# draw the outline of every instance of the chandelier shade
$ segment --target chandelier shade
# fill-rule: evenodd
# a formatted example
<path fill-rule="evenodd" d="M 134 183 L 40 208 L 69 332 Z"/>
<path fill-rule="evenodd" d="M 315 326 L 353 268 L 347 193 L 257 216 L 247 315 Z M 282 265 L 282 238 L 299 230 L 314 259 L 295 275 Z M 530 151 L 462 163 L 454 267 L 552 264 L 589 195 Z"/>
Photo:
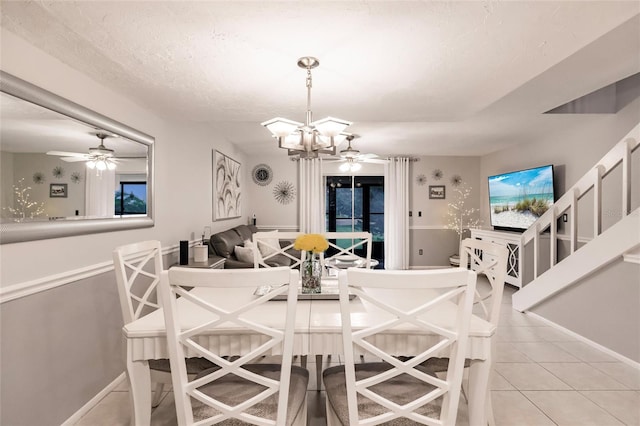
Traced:
<path fill-rule="evenodd" d="M 312 122 L 312 113 L 310 105 L 312 81 L 311 70 L 319 65 L 319 61 L 313 57 L 304 57 L 299 59 L 298 66 L 307 70 L 306 86 L 307 90 L 307 104 L 306 119 L 304 123 L 277 117 L 260 124 L 267 128 L 277 140 L 280 148 L 287 149 L 289 155 L 298 155 L 302 158 L 316 158 L 321 153 L 335 155 L 337 146 L 349 135 L 343 131 L 353 123 L 345 120 L 333 117 L 328 117 Z"/>

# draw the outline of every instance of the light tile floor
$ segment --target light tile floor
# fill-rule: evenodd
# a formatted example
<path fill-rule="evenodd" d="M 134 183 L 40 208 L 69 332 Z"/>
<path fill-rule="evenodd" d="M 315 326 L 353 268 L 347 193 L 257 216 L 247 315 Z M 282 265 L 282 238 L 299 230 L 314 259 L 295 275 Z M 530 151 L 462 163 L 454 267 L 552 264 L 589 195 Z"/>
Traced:
<path fill-rule="evenodd" d="M 553 425 L 600 426 L 627 425 L 640 426 L 640 371 L 633 368 L 590 346 L 527 315 L 519 313 L 511 309 L 511 296 L 516 289 L 507 285 L 503 301 L 500 324 L 496 339 L 496 362 L 491 382 L 493 406 L 497 426 Z M 106 426 L 129 425 L 130 419 L 129 397 L 126 383 L 122 383 L 77 423 L 77 426 Z M 173 393 L 168 390 L 160 405 L 152 411 L 152 426 L 176 425 Z M 323 391 L 308 390 L 309 426 L 326 425 L 325 414 L 325 397 Z M 461 400 L 457 424 L 468 425 L 466 404 Z M 310 389 L 316 389 L 315 364 L 310 362 L 308 366 L 311 373 Z M 327 365 L 338 361 L 325 359 Z"/>

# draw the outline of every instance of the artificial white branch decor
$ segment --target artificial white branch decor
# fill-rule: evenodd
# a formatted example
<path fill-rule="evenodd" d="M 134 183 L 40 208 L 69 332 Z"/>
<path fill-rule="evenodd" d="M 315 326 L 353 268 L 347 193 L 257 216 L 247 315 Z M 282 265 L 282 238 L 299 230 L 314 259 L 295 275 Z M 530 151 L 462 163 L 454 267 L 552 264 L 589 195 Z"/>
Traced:
<path fill-rule="evenodd" d="M 14 193 L 14 200 L 16 207 L 6 207 L 5 209 L 9 211 L 12 214 L 15 221 L 21 221 L 25 219 L 32 219 L 43 214 L 45 210 L 44 202 L 30 201 L 30 193 L 31 187 L 24 187 L 24 178 L 19 180 L 17 185 L 12 185 Z"/>
<path fill-rule="evenodd" d="M 467 199 L 471 194 L 471 188 L 465 183 L 461 181 L 459 185 L 453 187 L 453 192 L 452 201 L 448 203 L 447 220 L 446 228 L 451 229 L 456 231 L 459 237 L 458 251 L 461 244 L 462 238 L 464 231 L 468 229 L 477 228 L 481 222 L 480 218 L 478 217 L 479 209 L 473 207 L 471 208 L 465 208 L 465 203 Z"/>

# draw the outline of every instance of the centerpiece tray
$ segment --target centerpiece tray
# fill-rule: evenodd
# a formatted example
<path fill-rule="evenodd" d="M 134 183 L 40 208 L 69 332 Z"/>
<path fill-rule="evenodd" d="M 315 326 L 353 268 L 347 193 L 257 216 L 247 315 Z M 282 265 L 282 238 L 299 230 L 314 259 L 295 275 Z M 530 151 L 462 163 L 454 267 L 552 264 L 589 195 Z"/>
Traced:
<path fill-rule="evenodd" d="M 298 300 L 339 300 L 339 291 L 336 285 L 333 285 L 325 287 L 321 287 L 321 293 L 302 293 L 300 288 L 298 295 Z M 257 296 L 261 296 L 265 294 L 270 291 L 271 287 L 266 285 L 257 287 L 253 294 Z M 270 300 L 286 300 L 287 296 L 283 294 L 275 297 Z M 349 299 L 352 300 L 357 296 L 354 294 L 349 294 Z"/>

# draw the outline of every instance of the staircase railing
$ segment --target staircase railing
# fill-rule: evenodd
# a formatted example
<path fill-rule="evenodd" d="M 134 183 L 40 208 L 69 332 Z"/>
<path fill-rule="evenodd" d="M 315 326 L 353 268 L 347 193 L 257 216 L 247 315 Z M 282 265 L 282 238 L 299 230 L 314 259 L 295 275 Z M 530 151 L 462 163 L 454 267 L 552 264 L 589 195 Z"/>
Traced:
<path fill-rule="evenodd" d="M 568 236 L 570 249 L 569 255 L 574 253 L 578 248 L 578 203 L 588 192 L 593 191 L 593 202 L 592 206 L 593 220 L 593 234 L 594 238 L 602 233 L 602 205 L 603 179 L 621 164 L 622 171 L 621 200 L 622 219 L 631 213 L 631 198 L 632 190 L 639 191 L 637 187 L 638 182 L 632 182 L 632 167 L 631 155 L 640 145 L 640 123 L 623 139 L 617 144 L 589 171 L 558 200 L 522 234 L 520 248 L 524 249 L 527 244 L 533 241 L 533 273 L 529 274 L 534 280 L 546 271 L 539 271 L 541 247 L 542 241 L 549 241 L 549 269 L 558 263 L 558 240 L 561 235 L 565 240 Z M 558 235 L 558 220 L 567 213 L 569 228 L 568 232 Z M 540 239 L 542 233 L 549 231 L 549 238 Z M 520 268 L 524 268 L 528 265 L 523 264 Z"/>

